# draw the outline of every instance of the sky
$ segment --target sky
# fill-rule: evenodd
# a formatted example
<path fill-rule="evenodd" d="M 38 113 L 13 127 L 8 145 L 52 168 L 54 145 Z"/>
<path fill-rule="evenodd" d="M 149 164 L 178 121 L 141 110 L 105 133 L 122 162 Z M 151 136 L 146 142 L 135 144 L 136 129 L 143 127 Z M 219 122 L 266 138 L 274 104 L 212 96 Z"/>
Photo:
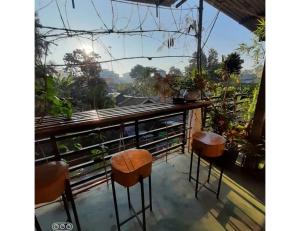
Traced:
<path fill-rule="evenodd" d="M 71 0 L 35 0 L 35 9 L 40 19 L 40 23 L 44 26 L 60 27 L 61 28 L 65 26 L 72 29 L 93 30 L 103 30 L 114 27 L 114 30 L 139 30 L 140 23 L 143 30 L 157 29 L 174 30 L 186 30 L 189 21 L 197 19 L 197 10 L 192 8 L 197 7 L 198 0 L 189 0 L 185 3 L 180 8 L 172 10 L 164 8 L 159 8 L 159 17 L 156 17 L 156 12 L 155 8 L 134 4 L 128 4 L 106 0 L 75 0 L 75 9 L 72 8 Z M 196 51 L 197 47 L 197 42 L 195 37 L 165 32 L 155 32 L 153 33 L 148 33 L 132 35 L 122 35 L 114 34 L 97 36 L 93 37 L 95 41 L 80 37 L 57 40 L 55 45 L 51 45 L 50 50 L 51 52 L 46 60 L 51 61 L 57 64 L 63 64 L 63 58 L 66 52 L 71 52 L 75 49 L 84 49 L 88 52 L 93 50 L 101 56 L 100 61 L 126 57 L 139 56 L 189 55 Z M 207 54 L 210 48 L 216 49 L 221 60 L 221 55 L 226 55 L 236 50 L 240 43 L 250 43 L 253 35 L 250 31 L 229 17 L 222 13 L 220 13 L 210 36 L 203 50 Z M 189 58 L 183 57 L 178 58 L 149 59 L 137 59 L 117 61 L 101 64 L 102 68 L 112 70 L 121 75 L 128 72 L 137 64 L 159 68 L 167 71 L 172 65 L 183 70 L 188 63 Z M 207 38 L 212 22 L 218 11 L 210 5 L 204 2 L 203 19 L 203 42 Z M 244 62 L 243 69 L 250 69 L 254 66 L 250 57 L 243 55 Z M 174 38 L 174 46 L 169 49 L 166 45 L 167 38 Z M 59 11 L 61 12 L 62 20 L 60 16 Z"/>

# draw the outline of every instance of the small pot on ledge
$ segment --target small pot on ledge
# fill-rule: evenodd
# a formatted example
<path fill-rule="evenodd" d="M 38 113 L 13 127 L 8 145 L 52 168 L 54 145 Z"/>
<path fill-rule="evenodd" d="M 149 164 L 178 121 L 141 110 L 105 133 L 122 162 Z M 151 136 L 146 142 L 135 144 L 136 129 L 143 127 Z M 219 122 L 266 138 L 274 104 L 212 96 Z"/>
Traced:
<path fill-rule="evenodd" d="M 200 91 L 198 90 L 186 90 L 185 94 L 184 95 L 185 100 L 188 102 L 193 102 L 197 101 L 200 98 L 201 94 L 200 96 Z"/>

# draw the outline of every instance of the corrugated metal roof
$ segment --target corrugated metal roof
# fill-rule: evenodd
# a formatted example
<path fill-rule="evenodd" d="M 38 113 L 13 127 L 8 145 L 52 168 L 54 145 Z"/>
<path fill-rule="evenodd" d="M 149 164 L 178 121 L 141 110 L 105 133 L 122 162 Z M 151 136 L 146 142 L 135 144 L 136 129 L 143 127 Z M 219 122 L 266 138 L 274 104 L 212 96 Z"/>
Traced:
<path fill-rule="evenodd" d="M 142 104 L 151 103 L 155 103 L 155 101 L 147 97 L 138 97 L 128 96 L 124 96 L 124 99 L 120 102 L 118 103 L 117 101 L 117 104 L 119 107 L 135 105 Z"/>
<path fill-rule="evenodd" d="M 257 26 L 257 19 L 261 17 L 265 17 L 265 0 L 205 0 L 205 1 L 221 11 L 222 12 L 241 24 L 247 28 L 251 31 L 255 31 Z"/>

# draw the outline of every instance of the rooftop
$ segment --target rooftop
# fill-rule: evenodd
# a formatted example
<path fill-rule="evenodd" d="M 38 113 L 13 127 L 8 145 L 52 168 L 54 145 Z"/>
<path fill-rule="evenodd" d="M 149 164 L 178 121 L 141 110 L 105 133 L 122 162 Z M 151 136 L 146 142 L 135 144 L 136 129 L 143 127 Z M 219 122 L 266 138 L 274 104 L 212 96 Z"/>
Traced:
<path fill-rule="evenodd" d="M 257 26 L 257 20 L 261 17 L 265 17 L 265 1 L 263 0 L 221 0 L 223 1 L 217 0 L 206 0 L 206 3 L 207 2 L 224 13 L 244 26 L 251 31 L 255 31 L 255 30 Z"/>

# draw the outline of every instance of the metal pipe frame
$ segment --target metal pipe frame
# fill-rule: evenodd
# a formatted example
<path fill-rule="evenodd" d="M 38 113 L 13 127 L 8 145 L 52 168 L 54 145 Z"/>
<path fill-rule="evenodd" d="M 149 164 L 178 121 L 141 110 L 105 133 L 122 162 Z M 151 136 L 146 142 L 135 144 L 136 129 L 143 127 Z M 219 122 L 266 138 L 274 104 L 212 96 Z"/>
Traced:
<path fill-rule="evenodd" d="M 197 168 L 196 179 L 192 176 L 192 172 L 193 154 L 193 150 L 192 148 L 190 163 L 189 176 L 189 180 L 191 183 L 191 179 L 192 180 L 196 182 L 195 193 L 195 198 L 199 199 L 198 198 L 198 193 L 201 189 L 203 187 L 216 194 L 217 199 L 219 199 L 220 189 L 221 189 L 221 185 L 224 169 L 224 167 L 222 163 L 221 170 L 219 175 L 218 186 L 217 191 L 215 191 L 206 185 L 207 182 L 208 184 L 210 180 L 211 170 L 213 166 L 213 161 L 211 160 L 209 161 L 210 163 L 209 167 L 207 180 L 203 183 L 199 182 L 200 166 L 200 160 L 201 158 L 198 154 Z M 198 190 L 198 186 L 200 185 L 200 187 Z"/>
<path fill-rule="evenodd" d="M 137 148 L 139 144 L 139 137 L 144 135 L 149 134 L 165 129 L 165 128 L 154 129 L 147 132 L 148 133 L 143 133 L 139 134 L 138 125 L 142 123 L 159 119 L 164 119 L 172 117 L 179 116 L 185 114 L 182 112 L 177 113 L 173 113 L 165 115 L 158 116 L 148 119 L 138 120 L 131 122 L 124 123 L 125 127 L 135 125 L 135 135 L 116 139 L 115 140 L 111 140 L 97 144 L 91 145 L 83 148 L 79 150 L 70 151 L 63 153 L 59 153 L 57 146 L 57 141 L 61 141 L 69 138 L 87 135 L 93 133 L 99 133 L 99 130 L 103 131 L 113 129 L 122 125 L 122 124 L 113 125 L 111 126 L 107 126 L 103 128 L 98 128 L 80 132 L 56 136 L 52 136 L 51 138 L 44 138 L 36 141 L 34 143 L 45 144 L 50 142 L 54 150 L 54 155 L 47 157 L 40 158 L 35 161 L 38 164 L 40 164 L 47 161 L 58 160 L 74 155 L 86 152 L 99 147 L 99 145 L 106 145 L 118 142 L 121 140 L 136 139 Z M 168 129 L 179 127 L 183 124 L 180 123 L 179 124 L 168 126 Z M 166 140 L 161 140 L 162 142 Z"/>
<path fill-rule="evenodd" d="M 146 209 L 150 209 L 151 212 L 152 210 L 152 195 L 151 178 L 151 174 L 148 178 L 149 182 L 149 205 L 145 206 L 144 187 L 144 182 L 143 177 L 140 177 L 139 181 L 141 189 L 141 193 L 142 209 L 139 211 L 137 213 L 131 203 L 130 195 L 130 191 L 129 187 L 125 188 L 127 189 L 127 193 L 128 205 L 130 211 L 132 211 L 133 215 L 132 215 L 126 219 L 120 222 L 117 201 L 115 186 L 115 182 L 113 176 L 111 176 L 112 187 L 113 195 L 114 206 L 115 210 L 117 225 L 117 230 L 119 231 L 121 230 L 121 226 L 128 222 L 129 221 L 134 218 L 136 218 L 141 227 L 143 231 L 146 231 L 146 220 L 145 213 Z M 142 222 L 138 216 L 137 215 L 142 214 Z"/>
<path fill-rule="evenodd" d="M 38 221 L 36 215 L 35 218 L 35 227 L 37 231 L 42 231 L 41 227 Z"/>
<path fill-rule="evenodd" d="M 72 223 L 72 221 L 69 209 L 68 202 L 64 194 L 62 194 L 62 199 L 66 213 L 67 213 L 67 221 Z"/>
<path fill-rule="evenodd" d="M 180 138 L 177 143 L 170 147 L 161 149 L 151 151 L 153 156 L 157 156 L 167 152 L 181 147 L 183 153 L 184 152 L 187 136 L 186 120 L 188 109 L 180 112 L 159 115 L 152 118 L 141 119 L 129 122 L 125 122 L 123 126 L 135 126 L 135 134 L 131 136 L 121 138 L 123 141 L 132 139 L 136 141 L 136 147 L 149 149 L 162 143 L 176 138 Z M 50 138 L 44 138 L 36 141 L 36 143 L 42 142 L 45 144 L 51 142 L 55 151 L 54 155 L 36 160 L 36 164 L 40 164 L 47 161 L 51 161 L 55 159 L 61 159 L 61 158 L 73 160 L 77 155 L 84 154 L 102 145 L 109 145 L 120 141 L 120 138 L 99 143 L 85 147 L 79 150 L 70 151 L 62 153 L 59 153 L 56 142 L 78 136 L 85 136 L 92 133 L 98 133 L 107 130 L 114 129 L 121 126 L 122 122 L 117 124 L 103 127 L 99 128 L 99 127 L 83 131 L 54 136 Z M 139 129 L 139 124 L 146 123 L 146 122 L 171 118 L 176 118 L 179 116 L 183 118 L 179 118 L 178 123 L 164 127 L 153 129 L 142 134 Z M 82 179 L 77 176 L 72 177 L 72 181 L 71 188 L 78 187 L 97 178 L 102 178 L 110 173 L 109 167 L 102 172 L 100 168 L 96 170 L 100 173 L 91 173 L 91 175 Z M 109 161 L 114 154 L 114 153 L 97 159 L 87 160 L 81 163 L 69 167 L 69 171 L 73 172 L 79 169 L 95 166 L 99 163 L 104 163 Z M 157 132 L 166 129 L 170 131 L 175 128 L 174 134 L 164 138 L 150 142 L 144 143 L 141 144 L 141 136 Z"/>
<path fill-rule="evenodd" d="M 70 200 L 75 220 L 75 221 L 77 228 L 78 231 L 81 231 L 81 229 L 79 221 L 76 207 L 73 196 L 71 187 L 70 182 L 71 181 L 67 180 L 66 181 L 65 191 L 67 199 Z"/>
<path fill-rule="evenodd" d="M 184 127 L 183 132 L 183 136 L 182 149 L 182 153 L 184 154 L 186 142 L 186 124 L 187 112 L 185 109 L 183 116 L 183 129 Z"/>
<path fill-rule="evenodd" d="M 65 211 L 66 211 L 67 217 L 67 222 L 69 222 L 73 223 L 71 217 L 69 209 L 68 200 L 71 202 L 71 205 L 75 219 L 75 221 L 77 228 L 78 231 L 81 231 L 81 229 L 79 221 L 76 207 L 73 196 L 69 180 L 66 180 L 65 185 L 65 195 L 63 194 L 61 195 Z M 42 231 L 41 227 L 38 221 L 36 215 L 35 218 L 35 226 L 37 231 Z"/>

